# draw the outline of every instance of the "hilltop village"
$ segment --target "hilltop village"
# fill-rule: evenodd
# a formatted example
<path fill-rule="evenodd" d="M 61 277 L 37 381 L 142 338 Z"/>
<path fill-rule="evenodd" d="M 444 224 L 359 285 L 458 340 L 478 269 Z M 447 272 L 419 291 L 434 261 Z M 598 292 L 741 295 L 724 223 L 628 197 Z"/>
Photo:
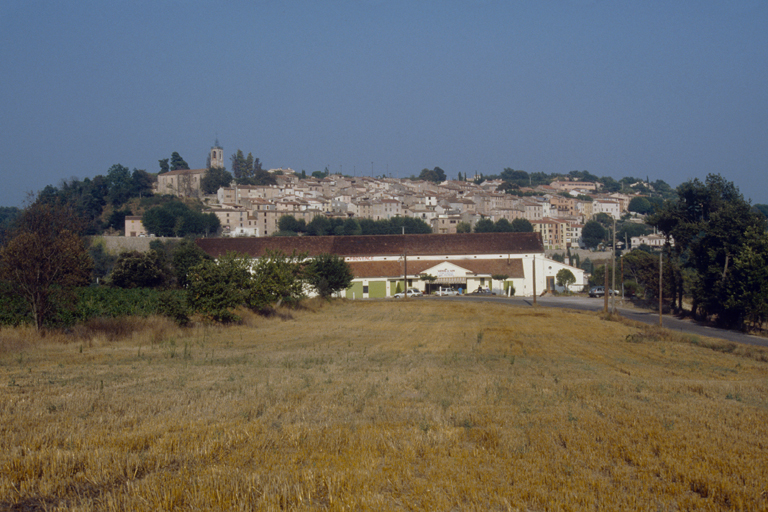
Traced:
<path fill-rule="evenodd" d="M 169 171 L 158 175 L 154 188 L 155 193 L 197 198 L 203 201 L 207 213 L 214 213 L 220 221 L 223 237 L 267 237 L 279 232 L 279 218 L 289 215 L 308 224 L 316 217 L 386 220 L 398 217 L 412 217 L 424 221 L 435 234 L 450 234 L 474 231 L 478 222 L 525 219 L 540 236 L 545 249 L 562 250 L 581 247 L 582 230 L 585 223 L 601 213 L 617 219 L 628 213 L 630 201 L 639 194 L 630 189 L 626 193 L 602 191 L 600 183 L 562 179 L 545 185 L 521 187 L 513 195 L 502 190 L 504 183 L 501 179 L 483 180 L 445 180 L 440 182 L 384 177 L 354 177 L 330 174 L 308 177 L 290 169 L 280 168 L 267 171 L 274 179 L 273 185 L 238 185 L 233 181 L 227 186 L 220 187 L 215 194 L 204 194 L 201 184 L 209 168 Z M 140 217 L 128 216 L 125 225 L 125 236 L 148 236 Z M 223 167 L 223 152 L 219 146 L 213 146 L 209 158 L 210 165 Z M 647 235 L 641 240 L 633 240 L 632 246 L 643 244 L 651 246 L 663 244 L 663 238 Z M 634 215 L 637 221 L 642 222 L 641 216 Z"/>

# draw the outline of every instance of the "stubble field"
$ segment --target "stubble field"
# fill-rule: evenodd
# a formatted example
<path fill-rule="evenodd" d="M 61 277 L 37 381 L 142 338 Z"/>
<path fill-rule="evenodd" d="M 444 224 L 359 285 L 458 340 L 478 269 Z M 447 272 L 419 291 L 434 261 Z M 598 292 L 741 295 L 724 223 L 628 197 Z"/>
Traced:
<path fill-rule="evenodd" d="M 31 331 L 0 330 L 0 510 L 524 510 L 768 510 L 768 359 L 763 352 L 601 319 L 598 315 L 539 308 L 517 308 L 498 304 L 425 300 L 308 302 L 306 307 L 269 318 L 247 316 L 244 325 L 225 328 L 203 327 L 181 330 L 157 318 L 140 325 L 38 337 Z"/>

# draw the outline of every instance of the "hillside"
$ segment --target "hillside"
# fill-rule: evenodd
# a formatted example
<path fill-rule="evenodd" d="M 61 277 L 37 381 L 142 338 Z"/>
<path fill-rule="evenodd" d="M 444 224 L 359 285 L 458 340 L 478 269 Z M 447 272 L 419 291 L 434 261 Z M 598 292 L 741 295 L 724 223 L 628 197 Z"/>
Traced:
<path fill-rule="evenodd" d="M 603 320 L 597 315 L 489 304 L 413 300 L 327 303 L 309 302 L 307 308 L 267 318 L 248 316 L 245 325 L 227 328 L 201 327 L 183 331 L 159 319 L 144 323 L 93 324 L 71 333 L 37 339 L 32 331 L 3 329 L 0 335 L 0 468 L 0 509 L 37 510 L 250 510 L 259 509 L 324 510 L 639 510 L 718 509 L 765 510 L 768 467 L 768 362 L 760 349 L 724 347 L 711 340 L 676 336 Z"/>

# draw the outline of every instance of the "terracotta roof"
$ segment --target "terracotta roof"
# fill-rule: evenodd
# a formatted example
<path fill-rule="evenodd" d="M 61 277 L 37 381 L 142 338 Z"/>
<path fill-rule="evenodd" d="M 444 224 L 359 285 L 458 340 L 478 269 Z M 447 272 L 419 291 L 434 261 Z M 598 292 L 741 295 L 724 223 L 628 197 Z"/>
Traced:
<path fill-rule="evenodd" d="M 158 175 L 159 177 L 166 176 L 182 175 L 189 174 L 203 173 L 207 172 L 207 169 L 186 169 L 182 170 L 169 171 Z"/>
<path fill-rule="evenodd" d="M 233 251 L 260 258 L 268 250 L 279 250 L 285 253 L 306 252 L 311 256 L 323 253 L 337 254 L 343 256 L 390 256 L 401 255 L 406 249 L 409 256 L 429 256 L 491 254 L 527 254 L 544 252 L 540 233 L 475 233 L 469 234 L 380 235 L 350 236 L 334 236 L 314 237 L 310 236 L 290 237 L 220 238 L 203 238 L 196 240 L 197 245 L 214 258 Z"/>
<path fill-rule="evenodd" d="M 450 260 L 451 264 L 461 267 L 477 275 L 507 275 L 511 278 L 524 278 L 522 259 L 499 258 L 495 259 L 476 260 L 474 259 Z M 356 278 L 395 277 L 403 276 L 403 262 L 396 260 L 391 261 L 378 261 L 348 262 Z M 408 275 L 412 276 L 422 274 L 428 269 L 446 261 L 437 259 L 427 260 L 415 260 L 408 258 Z"/>

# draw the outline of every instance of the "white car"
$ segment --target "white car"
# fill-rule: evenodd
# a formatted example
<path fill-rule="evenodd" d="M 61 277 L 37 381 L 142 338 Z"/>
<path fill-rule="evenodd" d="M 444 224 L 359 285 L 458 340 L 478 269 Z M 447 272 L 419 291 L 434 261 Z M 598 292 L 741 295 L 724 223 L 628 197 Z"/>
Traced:
<path fill-rule="evenodd" d="M 436 296 L 456 296 L 460 294 L 457 290 L 450 288 L 442 288 L 436 292 L 435 293 Z"/>
<path fill-rule="evenodd" d="M 399 292 L 393 295 L 394 298 L 402 298 L 407 295 L 407 297 L 419 297 L 423 296 L 422 292 L 419 290 L 415 288 L 409 288 L 405 293 L 401 292 Z"/>

